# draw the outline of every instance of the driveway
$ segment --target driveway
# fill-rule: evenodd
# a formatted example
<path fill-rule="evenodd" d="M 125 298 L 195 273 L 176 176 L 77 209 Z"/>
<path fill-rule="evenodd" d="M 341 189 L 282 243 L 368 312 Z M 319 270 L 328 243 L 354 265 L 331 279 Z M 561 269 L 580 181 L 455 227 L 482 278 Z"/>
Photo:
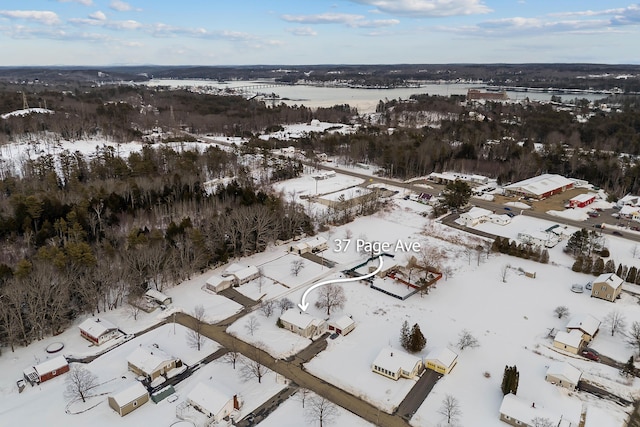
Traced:
<path fill-rule="evenodd" d="M 407 420 L 411 418 L 429 394 L 439 379 L 443 377 L 443 375 L 432 370 L 427 369 L 412 388 L 404 399 L 400 404 L 396 412 L 398 415 Z"/>

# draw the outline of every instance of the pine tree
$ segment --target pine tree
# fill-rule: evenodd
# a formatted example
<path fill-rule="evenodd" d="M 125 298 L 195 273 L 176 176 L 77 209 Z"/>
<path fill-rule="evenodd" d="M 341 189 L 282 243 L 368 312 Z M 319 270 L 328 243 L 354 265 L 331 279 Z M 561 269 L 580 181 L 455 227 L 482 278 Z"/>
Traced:
<path fill-rule="evenodd" d="M 410 334 L 408 346 L 408 350 L 413 353 L 421 351 L 426 345 L 427 341 L 423 334 L 422 334 L 419 326 L 416 322 L 413 326 Z"/>
<path fill-rule="evenodd" d="M 501 388 L 504 395 L 511 393 L 516 394 L 518 386 L 519 380 L 519 373 L 515 365 L 511 367 L 505 366 Z"/>
<path fill-rule="evenodd" d="M 637 268 L 634 266 L 630 267 L 630 268 L 626 278 L 626 281 L 630 283 L 635 283 L 636 278 L 637 274 Z"/>
<path fill-rule="evenodd" d="M 614 272 L 616 268 L 616 264 L 612 259 L 608 259 L 604 266 L 604 269 L 603 273 L 612 273 Z"/>
<path fill-rule="evenodd" d="M 547 264 L 549 263 L 549 254 L 547 249 L 543 249 L 540 255 L 540 259 L 539 257 L 540 263 Z"/>
<path fill-rule="evenodd" d="M 501 243 L 501 237 L 497 235 L 492 245 L 491 250 L 494 252 L 498 252 L 500 251 Z"/>
<path fill-rule="evenodd" d="M 579 256 L 575 261 L 572 267 L 572 271 L 577 272 L 581 272 L 583 267 L 583 257 L 581 256 Z"/>
<path fill-rule="evenodd" d="M 584 258 L 582 268 L 582 272 L 587 274 L 591 273 L 591 272 L 593 265 L 593 261 L 591 257 L 589 256 L 588 256 Z"/>
<path fill-rule="evenodd" d="M 623 367 L 622 366 L 621 373 L 622 374 L 626 376 L 630 376 L 634 374 L 635 370 L 634 359 L 632 355 Z"/>
<path fill-rule="evenodd" d="M 597 276 L 603 273 L 605 266 L 603 258 L 599 258 L 594 262 L 591 273 L 595 276 Z"/>
<path fill-rule="evenodd" d="M 402 325 L 401 331 L 400 342 L 402 347 L 406 349 L 408 349 L 410 337 L 410 331 L 409 326 L 407 321 L 405 320 Z"/>

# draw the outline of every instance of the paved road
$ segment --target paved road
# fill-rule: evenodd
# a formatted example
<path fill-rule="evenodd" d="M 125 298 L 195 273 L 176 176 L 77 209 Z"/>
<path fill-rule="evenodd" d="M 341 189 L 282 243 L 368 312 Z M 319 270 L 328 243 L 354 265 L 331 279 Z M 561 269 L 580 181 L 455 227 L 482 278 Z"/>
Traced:
<path fill-rule="evenodd" d="M 234 424 L 239 427 L 247 427 L 255 425 L 261 422 L 283 402 L 296 392 L 298 388 L 297 384 L 292 383 L 273 396 L 266 402 L 252 412 L 253 416 L 253 421 L 251 421 L 251 414 Z"/>
<path fill-rule="evenodd" d="M 404 399 L 400 404 L 396 412 L 398 415 L 407 420 L 411 418 L 429 394 L 437 382 L 443 375 L 432 370 L 427 369 L 412 388 Z"/>
<path fill-rule="evenodd" d="M 396 415 L 388 414 L 355 396 L 316 377 L 307 372 L 299 365 L 275 359 L 267 353 L 226 333 L 225 327 L 218 324 L 210 325 L 206 324 L 203 329 L 203 334 L 227 348 L 234 348 L 246 357 L 260 361 L 263 365 L 287 378 L 301 387 L 306 388 L 378 426 L 385 427 L 410 427 L 407 421 Z M 186 326 L 192 320 L 188 314 L 180 313 L 175 316 L 177 322 Z M 225 319 L 224 324 L 229 324 Z"/>
<path fill-rule="evenodd" d="M 627 406 L 633 404 L 633 402 L 616 395 L 593 384 L 583 381 L 579 381 L 578 386 L 578 390 L 584 391 L 599 397 L 602 398 L 614 401 L 624 406 Z"/>
<path fill-rule="evenodd" d="M 326 333 L 316 340 L 310 345 L 306 347 L 296 354 L 290 362 L 300 364 L 306 363 L 322 351 L 327 348 L 327 339 L 330 333 Z"/>
<path fill-rule="evenodd" d="M 237 303 L 249 308 L 257 304 L 258 303 L 254 300 L 237 291 L 235 288 L 231 287 L 225 289 L 217 294 L 227 298 Z"/>

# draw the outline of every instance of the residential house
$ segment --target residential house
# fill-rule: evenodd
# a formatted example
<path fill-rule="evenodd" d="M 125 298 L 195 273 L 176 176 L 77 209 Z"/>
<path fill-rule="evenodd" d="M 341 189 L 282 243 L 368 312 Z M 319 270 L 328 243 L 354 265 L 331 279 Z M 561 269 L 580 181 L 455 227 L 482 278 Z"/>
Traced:
<path fill-rule="evenodd" d="M 149 394 L 145 386 L 140 381 L 135 381 L 123 389 L 113 394 L 109 395 L 108 399 L 108 403 L 111 408 L 118 412 L 120 416 L 125 416 L 145 403 L 149 401 Z"/>
<path fill-rule="evenodd" d="M 239 286 L 248 283 L 248 282 L 257 278 L 260 276 L 260 272 L 258 268 L 254 265 L 245 266 L 245 267 L 233 273 L 236 279 L 236 286 Z"/>
<path fill-rule="evenodd" d="M 324 251 L 329 248 L 327 240 L 323 237 L 319 236 L 316 236 L 303 241 L 302 241 L 290 246 L 289 252 L 294 253 L 301 255 L 305 253 L 316 253 Z"/>
<path fill-rule="evenodd" d="M 578 329 L 574 329 L 569 332 L 562 331 L 558 331 L 554 339 L 553 345 L 554 347 L 568 352 L 574 354 L 578 354 L 583 344 L 582 336 L 582 332 Z"/>
<path fill-rule="evenodd" d="M 412 379 L 419 375 L 424 369 L 423 361 L 420 357 L 414 356 L 402 351 L 388 347 L 384 347 L 379 353 L 372 364 L 372 371 L 379 374 L 395 380 L 402 378 Z"/>
<path fill-rule="evenodd" d="M 63 374 L 70 370 L 68 363 L 64 356 L 57 356 L 57 357 L 47 360 L 37 365 L 23 371 L 24 378 L 32 385 L 44 382 Z"/>
<path fill-rule="evenodd" d="M 187 402 L 192 406 L 212 420 L 216 423 L 220 423 L 224 419 L 229 417 L 234 410 L 240 409 L 240 402 L 237 395 L 225 392 L 217 388 L 214 388 L 204 383 L 198 383 L 192 391 L 187 395 Z"/>
<path fill-rule="evenodd" d="M 103 318 L 89 318 L 82 322 L 79 326 L 81 336 L 96 345 L 100 345 L 116 337 L 120 334 L 118 329 L 114 324 Z"/>
<path fill-rule="evenodd" d="M 533 419 L 548 419 L 553 427 L 569 427 L 573 424 L 561 415 L 552 412 L 542 407 L 536 406 L 535 402 L 530 403 L 510 393 L 504 396 L 499 411 L 501 421 L 516 427 L 534 427 Z"/>
<path fill-rule="evenodd" d="M 601 322 L 593 316 L 586 314 L 588 315 L 577 315 L 572 317 L 566 325 L 567 333 L 574 329 L 580 330 L 582 333 L 582 339 L 585 343 L 589 343 L 595 336 L 598 332 Z"/>
<path fill-rule="evenodd" d="M 235 281 L 235 276 L 231 275 L 222 276 L 214 274 L 208 278 L 205 284 L 206 288 L 217 293 L 222 291 L 228 288 L 232 287 Z"/>
<path fill-rule="evenodd" d="M 616 202 L 616 204 L 618 208 L 622 208 L 624 206 L 640 206 L 640 197 L 635 195 L 627 194 Z"/>
<path fill-rule="evenodd" d="M 471 227 L 481 223 L 489 220 L 490 215 L 492 215 L 492 212 L 486 209 L 477 207 L 473 207 L 468 211 L 461 214 L 458 220 L 459 222 L 468 227 Z"/>
<path fill-rule="evenodd" d="M 579 369 L 567 362 L 552 362 L 547 370 L 545 378 L 546 381 L 559 386 L 572 390 L 576 389 L 580 380 L 582 373 Z"/>
<path fill-rule="evenodd" d="M 159 305 L 167 305 L 171 303 L 172 302 L 172 298 L 166 295 L 161 292 L 154 289 L 148 289 L 150 290 L 146 291 L 145 296 L 149 299 L 155 302 Z"/>
<path fill-rule="evenodd" d="M 596 195 L 592 193 L 587 193 L 583 194 L 580 194 L 574 197 L 569 200 L 569 207 L 573 208 L 577 207 L 582 208 L 587 206 L 595 201 Z"/>
<path fill-rule="evenodd" d="M 622 290 L 623 280 L 614 273 L 605 273 L 600 275 L 593 281 L 592 285 L 591 296 L 613 302 L 618 298 Z"/>
<path fill-rule="evenodd" d="M 284 312 L 279 319 L 283 328 L 291 331 L 306 338 L 310 338 L 321 335 L 326 329 L 326 324 L 324 320 L 318 319 L 307 313 L 294 308 L 292 308 Z"/>
<path fill-rule="evenodd" d="M 355 322 L 350 316 L 344 315 L 344 316 L 329 322 L 329 331 L 333 331 L 336 333 L 344 336 L 351 332 L 355 327 Z"/>
<path fill-rule="evenodd" d="M 182 362 L 178 359 L 169 355 L 155 345 L 148 347 L 140 346 L 127 358 L 128 368 L 133 372 L 138 375 L 144 376 L 147 380 L 152 381 L 168 372 L 174 368 L 182 366 Z"/>
<path fill-rule="evenodd" d="M 504 214 L 492 214 L 490 215 L 489 216 L 489 221 L 496 224 L 501 225 L 506 225 L 510 223 L 512 218 L 508 215 Z"/>
<path fill-rule="evenodd" d="M 546 231 L 534 231 L 532 232 L 524 232 L 518 233 L 517 237 L 522 243 L 538 246 L 544 247 L 551 248 L 558 244 L 559 240 L 558 236 L 554 233 Z"/>
<path fill-rule="evenodd" d="M 631 205 L 625 205 L 620 209 L 619 214 L 620 218 L 632 220 L 637 222 L 640 221 L 640 207 Z"/>
<path fill-rule="evenodd" d="M 433 349 L 425 358 L 425 364 L 427 368 L 442 374 L 449 374 L 457 363 L 458 355 L 447 347 Z"/>

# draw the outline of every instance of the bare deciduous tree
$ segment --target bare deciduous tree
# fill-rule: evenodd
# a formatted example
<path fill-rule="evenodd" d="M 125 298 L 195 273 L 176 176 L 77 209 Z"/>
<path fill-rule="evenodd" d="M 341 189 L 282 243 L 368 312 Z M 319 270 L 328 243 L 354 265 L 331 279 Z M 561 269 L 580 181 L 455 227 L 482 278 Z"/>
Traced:
<path fill-rule="evenodd" d="M 611 336 L 614 336 L 616 332 L 622 331 L 625 327 L 626 323 L 625 316 L 617 310 L 613 310 L 607 314 L 607 316 L 603 319 L 603 323 L 609 328 L 611 332 Z"/>
<path fill-rule="evenodd" d="M 627 334 L 627 343 L 634 347 L 638 350 L 638 354 L 640 354 L 640 322 L 634 321 L 631 326 L 629 331 Z"/>
<path fill-rule="evenodd" d="M 190 329 L 187 333 L 187 341 L 189 346 L 199 351 L 204 343 L 205 337 L 202 333 L 203 328 L 206 321 L 206 313 L 204 307 L 201 305 L 197 305 L 191 314 Z"/>
<path fill-rule="evenodd" d="M 304 267 L 305 266 L 303 260 L 299 259 L 297 259 L 291 262 L 291 274 L 297 277 L 300 272 Z"/>
<path fill-rule="evenodd" d="M 510 269 L 511 268 L 509 264 L 506 264 L 502 266 L 500 270 L 500 278 L 504 284 L 505 282 L 506 284 Z"/>
<path fill-rule="evenodd" d="M 91 389 L 95 388 L 98 384 L 98 380 L 97 376 L 87 369 L 79 365 L 73 365 L 66 377 L 66 388 L 64 394 L 67 399 L 74 400 L 80 398 L 84 403 L 87 397 L 91 397 L 88 394 Z"/>
<path fill-rule="evenodd" d="M 258 319 L 254 316 L 250 316 L 246 324 L 245 325 L 246 330 L 248 331 L 251 336 L 253 336 L 255 332 L 259 329 L 260 325 Z"/>
<path fill-rule="evenodd" d="M 295 303 L 288 298 L 284 297 L 278 301 L 278 306 L 280 310 L 281 314 L 285 312 L 287 310 L 295 307 Z"/>
<path fill-rule="evenodd" d="M 263 353 L 262 348 L 264 347 L 264 343 L 256 343 L 254 351 L 251 358 L 243 358 L 241 370 L 240 369 L 241 377 L 246 381 L 256 378 L 260 384 L 262 379 L 269 371 L 267 367 L 263 365 Z"/>
<path fill-rule="evenodd" d="M 305 403 L 308 398 L 311 394 L 311 390 L 304 388 L 300 388 L 296 391 L 295 395 L 298 401 L 299 400 L 302 404 L 303 409 L 305 407 Z"/>
<path fill-rule="evenodd" d="M 305 412 L 305 419 L 311 424 L 317 424 L 321 427 L 329 425 L 335 422 L 339 414 L 338 409 L 333 403 L 323 397 L 316 396 L 310 399 Z"/>
<path fill-rule="evenodd" d="M 444 416 L 446 420 L 447 425 L 451 425 L 456 423 L 458 418 L 462 413 L 459 402 L 453 395 L 447 394 L 444 398 L 441 406 L 438 410 L 438 413 Z"/>
<path fill-rule="evenodd" d="M 564 317 L 569 316 L 569 312 L 570 314 L 568 307 L 564 306 L 559 306 L 555 308 L 554 312 L 560 319 Z"/>
<path fill-rule="evenodd" d="M 261 312 L 268 318 L 273 314 L 275 303 L 273 300 L 265 300 L 261 302 L 260 307 Z"/>
<path fill-rule="evenodd" d="M 477 339 L 472 335 L 470 331 L 465 329 L 460 332 L 458 341 L 457 346 L 460 350 L 464 350 L 466 348 L 471 348 L 478 347 L 479 343 Z"/>
<path fill-rule="evenodd" d="M 139 299 L 135 299 L 130 301 L 126 309 L 128 316 L 136 320 L 140 313 L 141 312 L 140 303 Z"/>
<path fill-rule="evenodd" d="M 236 344 L 235 340 L 232 340 L 227 352 L 222 357 L 223 361 L 232 365 L 233 369 L 235 369 L 237 363 L 240 358 L 241 354 L 238 350 Z"/>
<path fill-rule="evenodd" d="M 332 310 L 336 308 L 343 308 L 346 301 L 344 290 L 341 286 L 332 284 L 327 284 L 329 285 L 322 286 L 319 291 L 319 295 L 318 299 L 315 303 L 315 307 L 322 309 L 326 309 L 327 315 L 330 315 Z"/>
<path fill-rule="evenodd" d="M 534 427 L 554 427 L 555 425 L 553 421 L 547 418 L 543 417 L 536 417 L 531 420 L 531 426 Z"/>

